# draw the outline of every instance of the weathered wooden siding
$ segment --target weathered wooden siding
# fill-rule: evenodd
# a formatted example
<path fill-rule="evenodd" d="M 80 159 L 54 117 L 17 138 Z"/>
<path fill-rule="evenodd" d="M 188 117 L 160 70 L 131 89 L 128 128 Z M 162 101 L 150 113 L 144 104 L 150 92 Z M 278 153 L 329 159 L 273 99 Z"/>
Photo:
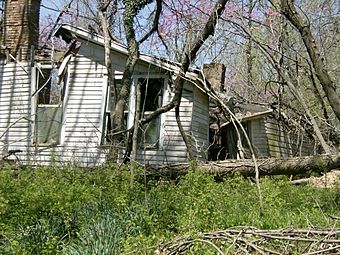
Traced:
<path fill-rule="evenodd" d="M 313 155 L 314 144 L 306 135 L 302 130 L 297 130 L 290 128 L 274 119 L 268 116 L 265 123 L 266 131 L 268 142 L 268 149 L 270 157 L 283 157 L 302 156 Z"/>
<path fill-rule="evenodd" d="M 207 94 L 202 92 L 198 87 L 194 87 L 194 98 L 193 105 L 191 138 L 192 142 L 192 147 L 195 154 L 198 160 L 207 160 L 208 156 L 209 136 L 209 100 Z"/>
<path fill-rule="evenodd" d="M 39 146 L 33 153 L 35 160 L 44 164 L 49 164 L 53 162 L 59 164 L 72 164 L 86 167 L 100 165 L 104 163 L 106 158 L 107 149 L 102 148 L 100 144 L 102 133 L 104 99 L 106 95 L 106 84 L 104 80 L 104 66 L 86 56 L 87 47 L 84 47 L 85 53 L 81 50 L 77 56 L 72 58 L 68 65 L 68 70 L 66 90 L 63 106 L 63 111 L 62 126 L 60 144 L 51 148 Z"/>
<path fill-rule="evenodd" d="M 60 163 L 70 163 L 85 166 L 92 166 L 101 164 L 105 161 L 106 149 L 100 147 L 101 129 L 101 116 L 103 97 L 103 68 L 91 61 L 85 58 L 81 58 L 76 60 L 74 58 L 69 65 L 69 69 L 68 84 L 64 103 L 63 126 L 61 134 L 61 144 L 54 146 L 37 146 L 33 143 L 34 139 L 34 97 L 31 96 L 35 89 L 31 80 L 31 73 L 35 71 L 28 63 L 22 64 L 23 68 L 17 64 L 11 63 L 0 66 L 0 152 L 4 152 L 12 150 L 22 150 L 10 159 L 18 160 L 23 164 L 39 164 L 46 165 L 53 162 Z M 93 68 L 93 65 L 97 65 L 97 68 Z"/>
<path fill-rule="evenodd" d="M 104 56 L 102 47 L 84 41 L 76 57 L 72 57 L 67 68 L 67 82 L 63 106 L 62 126 L 59 145 L 41 146 L 34 143 L 36 96 L 32 97 L 32 93 L 36 90 L 35 85 L 35 67 L 31 68 L 28 63 L 23 64 L 25 71 L 18 65 L 13 63 L 0 66 L 0 148 L 2 152 L 10 150 L 23 150 L 11 159 L 16 159 L 17 155 L 22 164 L 41 164 L 45 165 L 53 163 L 62 164 L 76 164 L 82 166 L 94 166 L 106 162 L 107 149 L 100 144 L 102 135 L 107 87 L 105 69 L 103 63 Z M 206 95 L 191 84 L 185 83 L 180 109 L 181 122 L 185 131 L 192 139 L 194 151 L 199 159 L 205 159 L 206 148 L 208 140 L 208 100 Z M 175 111 L 173 110 L 161 115 L 160 142 L 158 148 L 139 150 L 138 155 L 138 161 L 150 164 L 163 164 L 187 161 L 187 150 L 176 123 Z M 149 64 L 139 61 L 135 69 L 135 74 L 140 76 L 153 75 L 167 77 L 167 72 Z M 122 71 L 125 66 L 126 56 L 119 53 L 112 53 L 113 70 Z M 169 102 L 172 97 L 168 89 L 164 89 L 163 105 Z"/>
<path fill-rule="evenodd" d="M 31 69 L 29 63 L 22 63 L 21 65 L 14 63 L 0 64 L 0 153 L 12 150 L 22 150 L 27 152 L 31 143 L 32 136 L 31 113 L 31 84 L 30 80 L 31 74 Z"/>
<path fill-rule="evenodd" d="M 243 125 L 246 130 L 251 141 L 257 158 L 266 158 L 271 157 L 276 158 L 300 156 L 314 155 L 314 142 L 307 136 L 303 130 L 298 130 L 293 127 L 288 127 L 285 123 L 277 121 L 276 119 L 269 114 L 265 114 L 254 118 L 249 118 L 246 120 L 242 121 Z M 237 158 L 237 136 L 234 128 L 231 124 L 226 127 L 226 134 L 228 142 L 227 146 L 228 150 L 228 158 Z M 242 140 L 242 144 L 245 151 L 245 158 L 251 158 L 249 147 L 243 136 Z"/>
<path fill-rule="evenodd" d="M 250 138 L 257 158 L 264 158 L 268 157 L 268 147 L 267 136 L 266 136 L 264 120 L 263 118 L 257 118 L 259 119 L 255 119 L 248 121 L 250 125 Z"/>
<path fill-rule="evenodd" d="M 76 58 L 73 58 L 70 64 L 69 71 L 67 95 L 65 99 L 65 102 L 64 131 L 63 145 L 83 146 L 87 146 L 91 147 L 100 145 L 103 119 L 103 108 L 105 100 L 104 100 L 106 92 L 106 85 L 104 81 L 104 67 L 87 58 L 80 56 Z"/>

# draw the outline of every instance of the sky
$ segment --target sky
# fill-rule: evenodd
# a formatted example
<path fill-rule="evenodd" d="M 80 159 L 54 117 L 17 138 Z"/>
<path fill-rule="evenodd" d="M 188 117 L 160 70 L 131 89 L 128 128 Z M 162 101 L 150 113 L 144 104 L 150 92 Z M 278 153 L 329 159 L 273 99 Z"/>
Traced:
<path fill-rule="evenodd" d="M 49 15 L 56 16 L 57 16 L 59 12 L 50 10 L 50 9 L 59 10 L 60 10 L 64 4 L 68 2 L 64 0 L 42 0 L 41 8 L 40 11 L 40 15 L 41 19 Z"/>

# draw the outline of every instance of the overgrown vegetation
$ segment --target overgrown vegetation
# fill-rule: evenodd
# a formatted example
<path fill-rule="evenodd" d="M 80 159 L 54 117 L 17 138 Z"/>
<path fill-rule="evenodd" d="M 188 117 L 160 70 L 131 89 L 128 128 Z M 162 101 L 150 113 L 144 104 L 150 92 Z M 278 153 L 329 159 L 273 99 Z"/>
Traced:
<path fill-rule="evenodd" d="M 328 189 L 314 188 L 310 186 L 292 186 L 286 178 L 261 178 L 261 186 L 264 197 L 264 214 L 260 215 L 256 187 L 248 180 L 239 176 L 216 182 L 213 176 L 205 174 L 195 169 L 179 180 L 171 181 L 165 179 L 149 180 L 146 185 L 143 180 L 142 169 L 130 166 L 113 166 L 91 170 L 87 170 L 70 167 L 40 167 L 36 169 L 14 170 L 10 168 L 0 170 L 0 254 L 118 254 L 131 252 L 138 254 L 151 254 L 157 249 L 157 245 L 178 236 L 187 236 L 209 231 L 221 230 L 236 226 L 252 226 L 264 229 L 326 227 L 340 227 L 340 223 L 330 217 L 338 214 L 340 210 L 340 185 Z"/>

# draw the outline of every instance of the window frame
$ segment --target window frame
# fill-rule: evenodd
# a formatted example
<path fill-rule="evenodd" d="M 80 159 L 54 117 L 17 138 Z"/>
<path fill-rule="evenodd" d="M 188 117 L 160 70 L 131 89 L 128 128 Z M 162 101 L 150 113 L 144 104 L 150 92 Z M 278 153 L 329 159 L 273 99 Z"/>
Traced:
<path fill-rule="evenodd" d="M 41 91 L 39 87 L 39 79 L 41 75 L 40 70 L 48 69 L 52 71 L 54 69 L 57 71 L 59 76 L 59 68 L 50 64 L 43 64 L 37 63 L 34 67 L 32 71 L 32 87 L 34 92 L 31 97 L 33 97 L 31 107 L 32 105 L 32 129 L 33 133 L 31 141 L 33 145 L 40 147 L 47 147 L 59 145 L 63 144 L 64 125 L 65 111 L 66 107 L 65 106 L 66 99 L 68 86 L 68 67 L 66 67 L 66 73 L 63 77 L 62 86 L 60 95 L 60 99 L 58 104 L 52 103 L 54 104 L 46 103 L 39 103 L 39 96 Z M 39 127 L 38 122 L 39 106 L 46 108 L 61 108 L 60 119 L 60 124 L 58 128 L 58 132 L 56 135 L 57 138 L 56 141 L 39 142 Z M 52 84 L 51 82 L 46 86 L 51 86 Z M 51 89 L 49 93 L 50 93 L 49 98 L 51 95 Z M 50 121 L 56 121 L 55 119 Z"/>
<path fill-rule="evenodd" d="M 130 91 L 129 105 L 128 109 L 127 128 L 131 128 L 133 125 L 135 113 L 136 105 L 136 86 L 139 79 L 163 79 L 163 84 L 161 87 L 161 94 L 160 107 L 166 104 L 168 99 L 165 92 L 166 92 L 168 84 L 168 77 L 163 74 L 139 74 L 137 75 L 133 75 L 133 80 Z M 161 114 L 158 118 L 159 118 L 158 123 L 158 131 L 157 129 L 158 137 L 157 142 L 153 144 L 149 143 L 150 144 L 144 144 L 144 142 L 141 142 L 139 148 L 146 149 L 158 149 L 163 146 L 164 136 L 164 132 L 165 115 Z M 150 114 L 154 111 L 148 111 L 141 114 Z"/>

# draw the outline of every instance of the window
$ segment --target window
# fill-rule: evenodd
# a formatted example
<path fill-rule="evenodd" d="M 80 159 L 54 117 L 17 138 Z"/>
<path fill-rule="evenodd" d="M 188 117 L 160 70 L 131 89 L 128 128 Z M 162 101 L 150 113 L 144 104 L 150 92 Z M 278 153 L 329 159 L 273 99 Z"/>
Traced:
<path fill-rule="evenodd" d="M 115 111 L 112 108 L 112 103 L 114 96 L 114 92 L 111 90 L 114 89 L 109 87 L 107 93 L 107 97 L 106 108 L 104 117 L 104 121 L 103 134 L 105 134 L 102 138 L 101 144 L 104 145 L 108 145 L 112 143 L 112 136 L 115 132 L 112 127 L 112 116 L 111 111 Z M 116 95 L 119 93 L 122 86 L 121 81 L 123 80 L 119 79 L 114 79 L 114 86 L 112 87 L 116 88 Z M 126 108 L 124 111 L 124 118 L 125 126 L 127 126 L 127 121 L 128 111 Z"/>
<path fill-rule="evenodd" d="M 142 113 L 142 117 L 146 116 L 154 111 L 162 105 L 162 95 L 164 83 L 164 78 L 141 78 L 137 80 L 140 84 L 141 94 L 141 104 L 140 108 Z M 161 120 L 160 122 L 160 116 L 140 128 L 141 135 L 139 136 L 141 145 L 144 147 L 155 147 L 159 145 L 160 132 Z"/>
<path fill-rule="evenodd" d="M 60 141 L 60 134 L 62 123 L 62 103 L 64 95 L 64 87 L 65 81 L 58 82 L 58 70 L 43 66 L 37 72 L 37 90 L 35 93 L 37 97 L 36 118 L 36 124 L 35 143 L 39 145 L 49 145 L 58 144 Z"/>
<path fill-rule="evenodd" d="M 141 117 L 146 116 L 154 111 L 162 105 L 162 97 L 164 82 L 164 78 L 140 78 L 133 80 L 135 85 L 139 81 L 141 92 L 141 105 L 140 103 Z M 153 148 L 159 145 L 160 131 L 161 119 L 159 117 L 148 123 L 139 129 L 138 141 L 140 146 L 144 148 Z M 113 132 L 111 124 L 111 105 L 112 95 L 109 88 L 107 98 L 107 107 L 105 112 L 104 125 L 103 132 L 105 135 L 102 140 L 102 144 L 110 144 L 111 137 Z M 129 128 L 133 126 L 135 110 L 136 108 L 136 99 L 135 86 L 131 90 L 130 100 L 128 105 L 124 112 L 124 119 L 126 127 Z M 115 79 L 114 82 L 118 94 L 121 88 L 121 79 Z"/>

